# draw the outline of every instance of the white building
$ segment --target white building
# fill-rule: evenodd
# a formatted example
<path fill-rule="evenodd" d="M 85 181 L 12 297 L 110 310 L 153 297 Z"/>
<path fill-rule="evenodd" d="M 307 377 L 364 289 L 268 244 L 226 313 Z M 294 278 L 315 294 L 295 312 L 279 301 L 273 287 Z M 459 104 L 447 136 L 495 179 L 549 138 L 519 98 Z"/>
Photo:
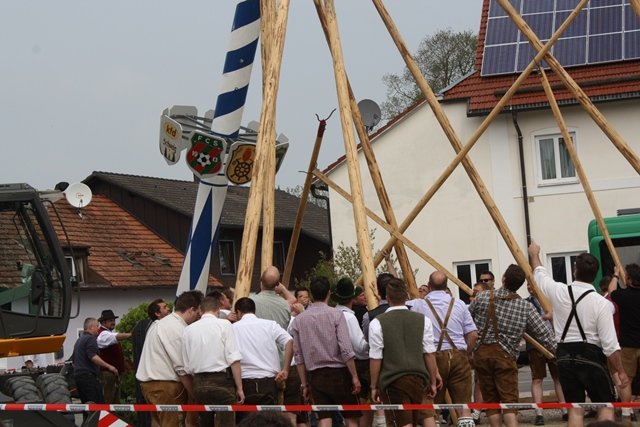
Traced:
<path fill-rule="evenodd" d="M 525 82 L 502 113 L 495 119 L 470 152 L 469 156 L 525 255 L 528 234 L 540 244 L 548 266 L 553 262 L 558 276 L 564 263 L 566 280 L 570 280 L 570 256 L 588 250 L 587 225 L 594 217 L 563 143 L 559 128 L 552 114 L 539 77 L 535 72 Z M 514 259 L 461 164 L 404 234 L 463 281 L 472 284 L 482 270 L 489 269 L 499 276 Z M 399 224 L 453 159 L 455 153 L 426 101 L 411 107 L 372 136 L 372 145 Z M 603 216 L 615 216 L 618 209 L 640 207 L 640 176 L 575 100 L 552 71 L 546 71 Z M 501 18 L 489 0 L 485 0 L 478 42 L 475 72 L 443 92 L 441 105 L 460 139 L 466 143 L 495 104 L 516 79 L 523 67 L 516 56 L 516 65 L 512 73 L 495 67 L 496 57 L 489 42 L 496 43 L 491 25 Z M 586 55 L 586 65 L 566 69 L 581 86 L 610 124 L 636 153 L 640 151 L 640 65 L 639 59 L 615 60 L 591 65 Z M 351 205 L 332 191 L 331 208 L 333 243 L 355 245 L 356 239 Z M 383 217 L 361 150 L 359 158 L 366 206 Z M 640 23 L 627 4 L 605 12 L 624 14 L 632 31 L 620 31 L 621 37 L 640 37 Z M 342 158 L 325 169 L 329 177 L 349 191 L 347 162 Z M 419 269 L 417 283 L 425 282 L 433 268 L 409 250 L 412 266 Z M 388 240 L 389 234 L 371 220 L 368 227 L 376 229 L 376 250 Z M 605 11 L 594 7 L 581 12 L 593 16 Z M 550 11 L 544 16 L 556 20 L 561 11 Z M 509 40 L 502 40 L 500 47 L 510 47 Z M 525 224 L 525 211 L 529 216 L 529 228 Z M 595 35 L 588 34 L 583 38 L 591 40 Z"/>

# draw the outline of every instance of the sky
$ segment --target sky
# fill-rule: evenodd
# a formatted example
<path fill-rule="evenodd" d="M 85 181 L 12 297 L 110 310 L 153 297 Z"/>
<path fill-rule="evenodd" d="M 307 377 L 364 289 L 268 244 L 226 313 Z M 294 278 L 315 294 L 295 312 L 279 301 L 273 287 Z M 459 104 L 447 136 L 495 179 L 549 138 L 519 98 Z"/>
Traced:
<path fill-rule="evenodd" d="M 102 171 L 174 179 L 192 180 L 192 176 L 183 159 L 170 167 L 157 149 L 161 110 L 174 105 L 194 105 L 200 114 L 215 106 L 235 8 L 237 0 L 112 0 L 107 2 L 91 0 L 5 0 L 0 3 L 0 124 L 1 128 L 0 183 L 25 182 L 41 190 L 53 188 L 60 181 L 79 182 L 95 171 Z M 322 118 L 338 106 L 332 62 L 312 0 L 291 0 L 277 107 L 276 131 L 289 137 L 290 148 L 275 181 L 280 188 L 294 187 L 303 183 L 318 125 L 316 113 Z M 404 63 L 371 2 L 362 0 L 335 0 L 346 69 L 357 100 L 371 99 L 380 104 L 385 100 L 386 88 L 381 80 L 384 73 L 402 73 Z M 411 51 L 415 51 L 421 39 L 441 29 L 478 32 L 482 0 L 387 0 L 385 4 Z M 337 113 L 329 120 L 318 162 L 319 167 L 323 168 L 344 154 L 340 119 Z M 261 104 L 261 69 L 258 50 L 242 123 L 259 119 Z"/>

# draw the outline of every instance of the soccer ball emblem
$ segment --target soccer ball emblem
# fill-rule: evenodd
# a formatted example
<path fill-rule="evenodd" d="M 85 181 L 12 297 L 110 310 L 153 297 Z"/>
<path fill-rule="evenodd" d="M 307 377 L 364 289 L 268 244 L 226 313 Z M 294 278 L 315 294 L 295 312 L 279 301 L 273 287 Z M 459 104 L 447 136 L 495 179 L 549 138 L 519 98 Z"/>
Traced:
<path fill-rule="evenodd" d="M 203 153 L 202 152 L 198 154 L 198 158 L 197 161 L 202 167 L 206 167 L 212 164 L 211 159 L 211 158 L 209 154 Z"/>

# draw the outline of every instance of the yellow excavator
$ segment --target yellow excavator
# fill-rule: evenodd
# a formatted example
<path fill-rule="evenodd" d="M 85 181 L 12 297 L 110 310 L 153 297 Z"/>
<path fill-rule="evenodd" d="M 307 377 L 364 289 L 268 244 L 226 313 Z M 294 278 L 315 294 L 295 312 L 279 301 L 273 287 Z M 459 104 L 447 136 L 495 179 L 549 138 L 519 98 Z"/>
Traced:
<path fill-rule="evenodd" d="M 56 352 L 61 349 L 71 314 L 71 304 L 77 288 L 72 281 L 68 264 L 50 218 L 56 218 L 53 204 L 46 206 L 37 191 L 27 184 L 2 184 L 0 188 L 0 357 L 5 357 Z M 16 402 L 23 403 L 70 403 L 69 387 L 63 376 L 52 367 L 44 370 L 25 370 L 0 374 L 0 403 Z M 1 411 L 0 421 L 12 420 L 14 425 L 49 426 L 74 426 L 74 415 L 68 414 L 35 412 Z"/>

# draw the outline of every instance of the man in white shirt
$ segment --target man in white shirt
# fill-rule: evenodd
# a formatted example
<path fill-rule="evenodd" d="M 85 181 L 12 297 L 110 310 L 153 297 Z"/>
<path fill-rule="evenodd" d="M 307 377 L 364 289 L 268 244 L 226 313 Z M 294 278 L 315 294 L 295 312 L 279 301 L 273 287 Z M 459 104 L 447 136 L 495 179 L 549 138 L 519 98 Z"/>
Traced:
<path fill-rule="evenodd" d="M 244 397 L 241 376 L 241 369 L 240 362 L 242 356 L 238 348 L 232 326 L 229 321 L 218 318 L 219 310 L 219 299 L 207 295 L 202 301 L 201 306 L 202 315 L 200 319 L 184 329 L 182 351 L 186 371 L 193 376 L 193 392 L 196 403 L 207 404 L 229 405 L 244 402 Z M 215 426 L 230 426 L 235 425 L 235 412 L 221 412 L 215 415 Z M 200 426 L 211 426 L 213 422 L 214 412 L 200 412 Z"/>
<path fill-rule="evenodd" d="M 174 306 L 175 312 L 153 323 L 148 330 L 144 344 L 136 376 L 140 384 L 144 398 L 150 404 L 186 404 L 192 393 L 192 378 L 187 371 L 183 358 L 183 333 L 185 328 L 200 317 L 200 304 L 202 300 L 202 293 L 198 291 L 187 291 L 178 296 Z M 170 411 L 164 412 L 153 412 L 152 417 L 161 427 L 173 427 L 179 425 L 182 413 Z"/>
<path fill-rule="evenodd" d="M 103 391 L 106 404 L 119 403 L 120 389 L 120 376 L 124 373 L 125 367 L 124 354 L 120 341 L 131 338 L 131 333 L 115 332 L 116 318 L 118 318 L 111 309 L 103 310 L 99 319 L 100 327 L 97 339 L 98 351 L 99 356 L 108 363 L 116 367 L 118 371 L 117 376 L 107 369 L 101 368 L 100 373 L 100 381 L 103 387 Z"/>
<path fill-rule="evenodd" d="M 576 259 L 573 273 L 575 281 L 567 287 L 564 283 L 556 282 L 542 265 L 540 259 L 540 246 L 533 241 L 528 250 L 531 266 L 534 270 L 534 278 L 541 291 L 549 300 L 553 309 L 553 324 L 558 344 L 556 354 L 559 377 L 565 396 L 566 402 L 585 402 L 585 391 L 592 402 L 612 402 L 614 398 L 613 384 L 607 366 L 607 358 L 618 372 L 622 387 L 629 387 L 629 379 L 623 367 L 613 321 L 614 306 L 594 290 L 592 283 L 596 276 L 599 268 L 599 262 L 595 257 L 587 253 L 580 254 Z M 583 422 L 584 410 L 580 408 L 569 408 L 569 426 L 581 426 Z M 599 420 L 614 420 L 614 408 L 598 408 L 598 416 Z"/>
<path fill-rule="evenodd" d="M 293 355 L 293 338 L 274 321 L 257 318 L 255 314 L 256 308 L 255 303 L 251 298 L 244 297 L 237 300 L 235 304 L 235 310 L 238 320 L 233 326 L 236 339 L 242 357 L 241 364 L 242 381 L 246 404 L 273 405 L 278 404 L 278 386 L 284 383 L 287 379 Z M 284 351 L 284 359 L 281 365 L 279 358 L 279 348 Z M 241 417 L 241 412 L 236 415 L 237 422 Z"/>

